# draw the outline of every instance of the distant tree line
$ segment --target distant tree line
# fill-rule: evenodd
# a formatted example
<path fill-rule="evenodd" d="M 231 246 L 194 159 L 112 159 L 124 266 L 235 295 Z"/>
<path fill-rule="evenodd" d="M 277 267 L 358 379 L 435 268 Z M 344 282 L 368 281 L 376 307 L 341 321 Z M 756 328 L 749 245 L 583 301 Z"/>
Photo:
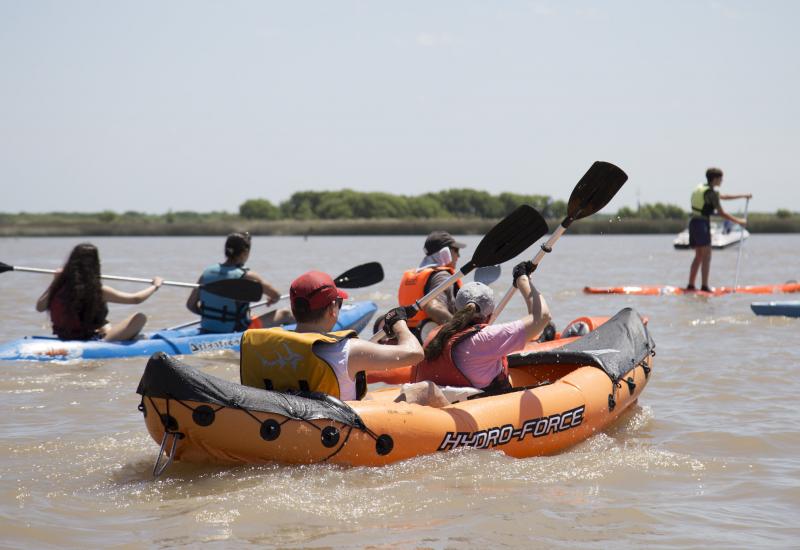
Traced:
<path fill-rule="evenodd" d="M 511 193 L 492 194 L 472 189 L 454 189 L 415 196 L 407 196 L 376 192 L 360 192 L 347 189 L 339 191 L 306 191 L 294 193 L 288 200 L 276 205 L 265 199 L 250 199 L 240 205 L 239 213 L 243 218 L 265 220 L 294 219 L 304 220 L 323 219 L 410 219 L 433 218 L 479 218 L 492 219 L 504 217 L 519 205 L 525 203 L 534 206 L 546 217 L 556 218 L 566 216 L 566 203 L 543 195 L 527 195 Z"/>
<path fill-rule="evenodd" d="M 407 196 L 376 192 L 360 192 L 347 189 L 339 191 L 306 191 L 294 193 L 289 199 L 277 205 L 266 199 L 250 199 L 240 205 L 239 214 L 244 218 L 253 220 L 376 219 L 396 219 L 471 218 L 496 219 L 505 216 L 520 204 L 526 203 L 535 207 L 547 218 L 554 219 L 563 218 L 566 214 L 566 202 L 543 195 L 527 195 L 511 193 L 492 194 L 472 189 L 453 189 L 414 196 Z M 616 217 L 652 220 L 685 219 L 689 213 L 678 206 L 660 203 L 640 205 L 637 209 L 622 207 L 617 213 Z"/>

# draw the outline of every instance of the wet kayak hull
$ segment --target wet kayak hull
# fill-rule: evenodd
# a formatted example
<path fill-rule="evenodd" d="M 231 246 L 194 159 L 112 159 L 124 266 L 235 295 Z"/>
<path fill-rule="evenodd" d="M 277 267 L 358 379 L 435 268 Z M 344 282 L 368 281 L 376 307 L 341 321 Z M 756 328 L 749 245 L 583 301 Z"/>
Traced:
<path fill-rule="evenodd" d="M 27 337 L 0 345 L 0 360 L 62 361 L 80 359 L 86 360 L 146 356 L 162 351 L 171 355 L 183 355 L 229 349 L 238 350 L 241 337 L 241 332 L 215 334 L 201 333 L 197 326 L 178 330 L 163 330 L 144 334 L 143 338 L 130 341 L 64 341 L 50 336 L 37 336 Z M 369 300 L 345 305 L 340 313 L 339 321 L 333 330 L 353 329 L 359 332 L 367 325 L 377 309 L 377 305 Z M 295 325 L 288 325 L 289 330 Z"/>
<path fill-rule="evenodd" d="M 800 300 L 796 300 L 792 301 L 782 301 L 760 302 L 755 302 L 751 303 L 751 309 L 756 315 L 763 316 L 775 316 L 796 317 L 800 317 Z"/>

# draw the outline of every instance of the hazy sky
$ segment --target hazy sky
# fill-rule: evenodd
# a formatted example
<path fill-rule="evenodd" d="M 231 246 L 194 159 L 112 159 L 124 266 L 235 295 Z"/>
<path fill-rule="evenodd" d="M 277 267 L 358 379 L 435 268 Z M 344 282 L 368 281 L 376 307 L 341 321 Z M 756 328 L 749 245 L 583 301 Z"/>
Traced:
<path fill-rule="evenodd" d="M 615 162 L 631 177 L 606 211 L 641 202 L 669 202 L 688 207 L 689 194 L 712 164 L 725 170 L 724 192 L 753 191 L 752 211 L 800 210 L 800 182 L 795 174 L 800 142 L 800 1 L 319 1 L 72 1 L 0 0 L 0 212 L 234 210 L 247 198 L 266 198 L 277 204 L 299 190 L 351 189 L 414 195 L 451 187 L 543 194 L 564 199 L 594 159 Z"/>

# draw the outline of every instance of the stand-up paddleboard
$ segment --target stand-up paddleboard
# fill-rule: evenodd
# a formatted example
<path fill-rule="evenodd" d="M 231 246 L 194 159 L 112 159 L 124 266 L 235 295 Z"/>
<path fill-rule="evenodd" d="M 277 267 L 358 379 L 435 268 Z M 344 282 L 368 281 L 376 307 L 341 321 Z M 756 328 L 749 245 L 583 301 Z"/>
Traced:
<path fill-rule="evenodd" d="M 711 291 L 693 290 L 687 290 L 681 287 L 667 285 L 653 286 L 584 287 L 584 293 L 591 294 L 612 294 L 657 296 L 670 295 L 718 296 L 736 293 L 743 294 L 775 294 L 800 292 L 800 283 L 793 282 L 784 284 L 768 285 L 742 286 L 736 287 L 713 287 Z"/>
<path fill-rule="evenodd" d="M 796 317 L 800 317 L 800 300 L 795 300 L 793 301 L 783 301 L 755 302 L 751 303 L 751 309 L 756 315 L 763 316 L 775 316 Z"/>

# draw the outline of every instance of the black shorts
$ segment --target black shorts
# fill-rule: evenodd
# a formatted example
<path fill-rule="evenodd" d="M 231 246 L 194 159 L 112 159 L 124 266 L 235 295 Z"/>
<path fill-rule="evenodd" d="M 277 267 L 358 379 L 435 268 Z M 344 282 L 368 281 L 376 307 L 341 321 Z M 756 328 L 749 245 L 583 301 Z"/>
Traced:
<path fill-rule="evenodd" d="M 689 246 L 693 248 L 711 245 L 710 221 L 706 218 L 700 218 L 694 217 L 690 220 L 689 229 Z"/>

